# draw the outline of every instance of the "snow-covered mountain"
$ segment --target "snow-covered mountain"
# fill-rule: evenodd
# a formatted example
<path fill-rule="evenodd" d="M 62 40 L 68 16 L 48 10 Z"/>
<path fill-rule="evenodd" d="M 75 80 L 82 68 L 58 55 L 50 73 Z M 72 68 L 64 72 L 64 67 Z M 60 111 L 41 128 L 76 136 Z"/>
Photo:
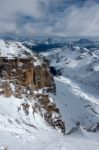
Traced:
<path fill-rule="evenodd" d="M 99 141 L 98 143 L 99 135 L 99 96 L 98 92 L 99 88 L 99 81 L 98 77 L 99 71 L 99 51 L 97 47 L 93 49 L 89 49 L 82 47 L 76 47 L 73 41 L 73 45 L 63 41 L 62 44 L 60 41 L 56 42 L 48 39 L 48 40 L 38 43 L 45 45 L 51 45 L 51 48 L 47 47 L 47 49 L 37 55 L 23 45 L 30 46 L 29 48 L 34 45 L 35 46 L 38 42 L 33 41 L 27 42 L 22 42 L 6 41 L 0 40 L 0 149 L 5 150 L 5 149 L 10 150 L 23 150 L 21 149 L 28 150 L 40 150 L 44 149 L 49 150 L 53 149 L 56 150 L 98 150 L 99 146 Z M 55 75 L 54 80 L 51 71 Z M 64 135 L 58 131 L 63 131 Z M 48 58 L 50 61 L 50 69 L 49 67 L 49 63 Z M 55 47 L 52 47 L 53 43 Z M 65 127 L 63 126 L 65 121 Z M 54 44 L 58 43 L 59 45 Z"/>
<path fill-rule="evenodd" d="M 67 122 L 67 127 L 73 127 L 79 124 L 85 129 L 89 131 L 94 131 L 98 130 L 99 116 L 99 96 L 98 92 L 99 88 L 99 50 L 96 48 L 92 51 L 83 47 L 76 47 L 72 44 L 69 44 L 69 45 L 62 48 L 58 48 L 42 53 L 40 53 L 50 59 L 51 65 L 51 69 L 54 75 L 55 75 L 56 87 L 57 90 L 55 98 L 58 103 L 59 106 L 61 106 L 61 110 L 66 122 Z M 61 103 L 60 101 L 61 98 Z"/>
<path fill-rule="evenodd" d="M 58 48 L 51 50 L 47 52 L 41 53 L 44 55 L 48 57 L 51 63 L 51 67 L 52 65 L 58 71 L 59 69 L 60 74 L 64 75 L 79 81 L 80 80 L 87 84 L 88 84 L 96 88 L 98 88 L 98 77 L 99 69 L 98 71 L 99 61 L 99 49 L 97 48 L 91 50 L 86 48 L 80 47 L 76 47 L 71 44 L 62 48 Z"/>
<path fill-rule="evenodd" d="M 25 141 L 26 139 L 26 142 L 34 140 L 37 135 L 37 139 L 38 139 L 40 135 L 41 137 L 43 130 L 45 134 L 47 130 L 48 130 L 53 133 L 55 129 L 65 134 L 65 125 L 63 121 L 61 116 L 60 111 L 57 107 L 53 98 L 49 93 L 51 93 L 55 94 L 55 85 L 52 74 L 50 72 L 49 65 L 43 58 L 38 55 L 32 53 L 32 51 L 24 47 L 21 43 L 17 42 L 7 41 L 0 40 L 0 132 L 1 134 L 0 139 L 1 139 L 3 135 L 4 138 L 10 137 L 7 139 L 14 136 L 16 140 L 17 138 L 21 141 Z M 1 140 L 0 141 L 0 148 L 5 149 L 13 149 L 13 146 L 9 145 L 9 139 L 7 143 L 3 144 L 3 140 Z M 20 144 L 18 148 L 19 149 L 23 149 Z"/>

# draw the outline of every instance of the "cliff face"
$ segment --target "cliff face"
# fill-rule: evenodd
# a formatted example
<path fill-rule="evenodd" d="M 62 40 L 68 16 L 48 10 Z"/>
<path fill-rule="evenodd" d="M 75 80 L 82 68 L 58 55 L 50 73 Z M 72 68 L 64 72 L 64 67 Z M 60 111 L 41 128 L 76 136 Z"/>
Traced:
<path fill-rule="evenodd" d="M 15 81 L 21 86 L 27 86 L 31 85 L 31 88 L 32 86 L 34 90 L 36 90 L 46 87 L 50 89 L 50 90 L 54 90 L 55 89 L 54 84 L 53 76 L 51 75 L 48 64 L 47 64 L 43 62 L 40 63 L 42 64 L 38 64 L 38 62 L 36 62 L 36 61 L 33 57 L 23 58 L 16 58 L 10 59 L 3 57 L 1 57 L 0 60 L 0 75 L 3 80 L 9 80 L 10 82 L 12 81 L 16 82 Z"/>
<path fill-rule="evenodd" d="M 50 92 L 55 94 L 56 89 L 55 88 L 54 80 L 52 75 L 50 72 L 49 62 L 46 61 L 46 62 L 38 56 L 33 55 L 29 55 L 29 56 L 24 58 L 16 57 L 10 58 L 1 56 L 0 59 L 0 95 L 4 95 L 5 97 L 9 97 L 13 96 L 20 99 L 24 98 L 25 100 L 20 107 L 20 110 L 18 107 L 18 111 L 20 111 L 22 108 L 27 116 L 29 112 L 29 107 L 30 107 L 29 103 L 31 102 L 33 113 L 39 113 L 45 120 L 48 124 L 54 128 L 58 128 L 59 129 L 64 133 L 65 133 L 65 125 L 63 121 L 62 120 L 59 110 L 56 106 L 54 102 L 49 95 L 49 91 Z"/>

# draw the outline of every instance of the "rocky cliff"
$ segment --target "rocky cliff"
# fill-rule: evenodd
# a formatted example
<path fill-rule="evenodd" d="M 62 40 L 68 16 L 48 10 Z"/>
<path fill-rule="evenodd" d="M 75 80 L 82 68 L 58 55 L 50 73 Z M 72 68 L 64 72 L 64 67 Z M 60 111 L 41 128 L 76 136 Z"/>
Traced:
<path fill-rule="evenodd" d="M 50 71 L 49 62 L 45 60 L 39 56 L 36 55 L 31 53 L 32 52 L 27 51 L 21 46 L 15 43 L 14 45 L 12 48 L 11 52 L 20 50 L 18 54 L 18 55 L 10 53 L 10 58 L 8 54 L 8 51 L 4 49 L 5 51 L 4 55 L 2 54 L 2 50 L 1 48 L 0 65 L 0 95 L 4 95 L 5 97 L 9 97 L 13 96 L 19 99 L 25 98 L 24 99 L 24 100 L 20 107 L 19 106 L 18 111 L 22 111 L 20 110 L 23 109 L 26 116 L 27 115 L 28 117 L 30 104 L 32 105 L 32 110 L 33 114 L 36 113 L 40 114 L 44 119 L 48 125 L 52 126 L 53 128 L 57 128 L 61 130 L 64 134 L 65 132 L 65 125 L 63 121 L 62 120 L 59 109 L 57 108 L 53 99 L 49 96 L 49 92 L 55 94 L 56 88 L 55 90 L 55 85 L 53 77 Z M 9 43 L 6 43 L 7 46 L 9 46 Z M 14 49 L 16 45 L 16 48 L 14 51 L 13 47 L 14 47 Z"/>
<path fill-rule="evenodd" d="M 30 86 L 34 89 L 32 90 L 37 90 L 45 87 L 51 91 L 55 90 L 54 82 L 52 74 L 50 72 L 49 65 L 42 60 L 38 64 L 38 61 L 37 63 L 34 57 L 22 58 L 17 58 L 10 59 L 6 57 L 0 57 L 0 76 L 2 79 L 2 81 L 9 81 L 10 83 L 13 82 L 18 85 L 15 86 Z"/>

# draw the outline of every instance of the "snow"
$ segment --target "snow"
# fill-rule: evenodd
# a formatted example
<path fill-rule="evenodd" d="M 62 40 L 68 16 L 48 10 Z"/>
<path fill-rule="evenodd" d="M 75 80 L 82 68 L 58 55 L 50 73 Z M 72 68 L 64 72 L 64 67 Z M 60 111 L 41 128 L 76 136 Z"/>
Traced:
<path fill-rule="evenodd" d="M 95 51 L 91 54 L 90 50 L 83 48 L 77 47 L 73 47 L 72 49 L 69 47 L 63 47 L 65 48 L 52 49 L 54 50 L 50 51 L 41 54 L 47 57 L 48 57 L 51 62 L 51 66 L 54 66 L 56 70 L 60 70 L 62 76 L 58 75 L 60 77 L 55 77 L 56 89 L 56 96 L 54 96 L 55 101 L 60 109 L 64 120 L 65 120 L 66 126 L 66 132 L 70 132 L 76 125 L 79 121 L 81 126 L 85 129 L 94 129 L 98 123 L 99 121 L 99 91 L 98 93 L 99 87 L 99 77 L 98 72 L 99 60 L 98 56 L 99 50 L 96 55 Z"/>
<path fill-rule="evenodd" d="M 41 64 L 42 63 L 38 60 L 35 62 L 34 63 L 35 68 L 36 66 L 40 66 Z"/>
<path fill-rule="evenodd" d="M 66 126 L 66 133 L 68 134 L 72 132 L 70 131 L 75 132 L 70 135 L 65 137 L 64 137 L 68 146 L 65 145 L 63 149 L 78 150 L 87 150 L 92 149 L 96 150 L 98 149 L 97 145 L 99 134 L 99 132 L 93 133 L 88 132 L 85 130 L 91 129 L 91 131 L 94 129 L 99 122 L 99 50 L 95 49 L 92 53 L 91 51 L 85 48 L 81 49 L 78 47 L 73 47 L 73 51 L 71 48 L 66 47 L 62 48 L 54 49 L 51 51 L 49 51 L 45 53 L 40 53 L 43 55 L 47 57 L 48 57 L 51 62 L 51 66 L 55 67 L 56 71 L 60 69 L 61 75 L 57 75 L 57 77 L 55 77 L 56 89 L 56 95 L 54 96 L 53 97 L 57 105 L 60 109 L 61 114 L 65 122 Z M 80 123 L 80 127 L 77 127 L 77 123 Z M 72 141 L 68 141 L 68 140 L 68 139 Z"/>
<path fill-rule="evenodd" d="M 90 52 L 90 50 L 84 48 L 76 47 L 71 48 L 67 46 L 67 47 L 62 48 L 54 49 L 45 53 L 40 53 L 43 55 L 47 57 L 48 57 L 51 62 L 51 66 L 53 66 L 57 69 L 55 70 L 60 70 L 61 74 L 65 77 L 70 77 L 68 78 L 73 79 L 80 82 L 83 82 L 83 84 L 88 84 L 89 86 L 93 86 L 95 88 L 99 89 L 99 75 L 98 77 L 99 71 L 99 51 L 98 49 L 94 49 L 93 52 Z"/>
<path fill-rule="evenodd" d="M 99 70 L 99 65 L 98 63 L 95 67 L 94 65 L 94 71 L 98 72 Z"/>
<path fill-rule="evenodd" d="M 35 114 L 33 118 L 31 103 L 30 104 L 29 116 L 26 116 L 22 109 L 19 113 L 17 109 L 21 107 L 20 106 L 24 101 L 24 99 L 20 99 L 20 100 L 12 96 L 11 98 L 6 98 L 2 96 L 0 96 L 0 149 L 4 149 L 4 146 L 8 146 L 8 150 L 23 150 L 21 149 L 28 150 L 43 150 L 41 149 L 52 150 L 50 149 L 59 150 L 98 150 L 99 146 L 99 132 L 94 133 L 90 133 L 86 131 L 82 128 L 83 124 L 82 125 L 78 130 L 73 133 L 68 135 L 64 135 L 48 126 L 40 116 L 39 114 Z M 92 119 L 93 122 L 97 121 L 97 117 L 93 116 L 93 113 L 88 109 L 83 107 L 89 104 L 93 107 L 95 102 L 97 105 L 98 103 L 97 95 L 92 101 L 91 94 L 92 91 L 87 90 L 86 88 L 86 93 L 85 93 L 80 85 L 76 83 L 65 77 L 62 76 L 58 78 L 56 76 L 55 79 L 57 89 L 56 96 L 52 96 L 55 100 L 57 105 L 59 106 L 62 116 L 65 121 L 66 125 L 66 131 L 68 134 L 71 129 L 71 128 L 75 126 L 76 121 L 82 121 L 87 125 L 88 121 L 89 121 L 87 117 L 86 121 L 84 118 L 87 114 L 91 120 Z M 52 102 L 52 98 L 50 98 L 51 100 Z M 42 91 L 41 89 L 40 92 Z"/>
<path fill-rule="evenodd" d="M 42 149 L 49 150 L 53 149 L 56 150 L 99 150 L 99 131 L 94 133 L 90 132 L 86 132 L 88 128 L 94 129 L 99 121 L 99 93 L 98 82 L 99 74 L 98 76 L 99 68 L 99 52 L 96 50 L 91 56 L 90 51 L 84 48 L 82 52 L 80 47 L 74 47 L 74 51 L 67 47 L 63 49 L 58 49 L 51 51 L 47 52 L 43 55 L 47 56 L 51 61 L 51 65 L 58 69 L 62 69 L 61 76 L 55 77 L 56 89 L 56 95 L 49 94 L 51 102 L 55 101 L 56 104 L 60 110 L 62 117 L 65 122 L 66 126 L 66 135 L 62 135 L 59 131 L 52 128 L 46 123 L 39 113 L 33 113 L 32 107 L 33 101 L 28 100 L 28 104 L 30 105 L 29 110 L 29 115 L 26 115 L 23 109 L 22 104 L 26 102 L 25 98 L 19 99 L 13 97 L 7 98 L 1 95 L 0 96 L 0 149 L 4 150 L 5 147 L 8 147 L 8 150 L 44 150 Z M 1 56 L 6 57 L 12 58 L 17 56 L 18 57 L 26 57 L 24 50 L 30 54 L 31 54 L 30 50 L 29 50 L 24 47 L 18 42 L 11 42 L 11 41 L 7 43 L 1 40 L 0 41 Z M 34 56 L 35 60 L 34 66 L 40 65 L 41 62 Z M 42 93 L 43 88 L 38 91 L 34 91 L 34 93 Z M 14 84 L 10 84 L 13 91 L 15 90 Z M 77 126 L 77 124 L 79 121 L 81 125 Z M 53 114 L 53 117 L 57 115 Z"/>
<path fill-rule="evenodd" d="M 11 59 L 11 58 L 16 57 L 22 57 L 27 58 L 27 53 L 30 55 L 34 54 L 30 51 L 30 50 L 23 46 L 20 42 L 8 41 L 4 41 L 0 39 L 0 56 L 3 57 L 7 57 Z"/>
<path fill-rule="evenodd" d="M 94 128 L 99 121 L 99 116 L 95 114 L 92 110 L 95 110 L 97 113 L 98 115 L 99 109 L 99 100 L 96 95 L 96 97 L 94 97 L 86 88 L 86 91 L 83 91 L 82 87 L 81 87 L 75 83 L 74 83 L 67 78 L 62 77 L 60 78 L 55 78 L 56 84 L 56 91 L 57 89 L 56 96 L 54 98 L 56 102 L 56 103 L 60 109 L 62 115 L 65 121 L 66 125 L 66 132 L 68 133 L 74 127 L 76 127 L 77 122 L 80 122 L 81 126 L 86 129 L 90 128 Z M 87 107 L 88 106 L 90 107 Z"/>
<path fill-rule="evenodd" d="M 18 135 L 12 134 L 12 135 L 8 133 L 5 136 L 5 133 L 2 133 L 0 134 L 2 138 L 0 138 L 1 143 L 2 142 L 1 146 L 2 148 L 5 144 L 10 150 L 16 149 L 14 150 L 23 150 L 21 149 L 28 150 L 44 150 L 42 149 L 51 150 L 51 149 L 58 150 L 94 150 L 98 150 L 99 146 L 98 137 L 95 136 L 97 135 L 88 135 L 84 133 L 86 135 L 80 135 L 82 134 L 78 132 L 75 136 L 75 134 L 71 136 L 72 135 L 64 136 L 60 135 L 62 134 L 56 133 L 55 131 L 49 130 L 51 131 L 45 131 L 47 132 L 42 131 L 42 133 L 40 130 L 39 134 L 35 134 L 35 139 L 31 136 L 27 137 L 27 134 L 23 136 L 25 137 L 19 137 Z M 95 137 L 97 138 L 94 138 Z"/>

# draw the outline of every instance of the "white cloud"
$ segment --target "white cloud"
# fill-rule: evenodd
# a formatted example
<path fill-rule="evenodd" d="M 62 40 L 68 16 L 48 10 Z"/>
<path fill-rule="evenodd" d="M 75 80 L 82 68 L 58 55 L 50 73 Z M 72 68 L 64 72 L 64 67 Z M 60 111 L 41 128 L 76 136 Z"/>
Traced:
<path fill-rule="evenodd" d="M 37 18 L 41 17 L 43 13 L 42 12 L 40 6 L 39 0 L 0 0 L 0 16 L 5 18 L 10 17 L 12 17 L 18 13 L 23 13 L 21 14 L 32 16 Z"/>
<path fill-rule="evenodd" d="M 67 36 L 71 36 L 75 35 L 77 36 L 81 35 L 84 36 L 99 35 L 99 4 L 97 5 L 95 4 L 94 6 L 86 7 L 86 6 L 81 8 L 77 7 L 72 7 L 69 11 L 69 12 L 66 17 L 65 15 L 60 21 L 59 19 L 58 25 L 56 22 L 56 28 L 61 28 L 63 29 L 63 33 L 64 35 L 64 31 Z"/>
<path fill-rule="evenodd" d="M 62 3 L 64 0 L 37 0 L 0 0 L 0 34 L 5 33 L 25 34 L 26 35 L 52 35 L 71 36 L 93 36 L 98 35 L 99 37 L 99 3 L 94 2 L 94 0 L 87 0 L 83 7 L 75 6 L 77 5 L 67 7 L 63 10 L 65 11 L 60 12 L 60 11 L 61 10 L 56 10 L 57 7 L 59 9 L 60 5 L 60 1 Z M 22 17 L 26 17 L 24 16 L 29 16 L 33 19 L 31 20 L 26 20 L 22 22 Z M 55 4 L 55 8 L 54 13 L 51 8 L 53 7 L 53 9 Z M 69 2 L 68 0 L 66 1 Z"/>

